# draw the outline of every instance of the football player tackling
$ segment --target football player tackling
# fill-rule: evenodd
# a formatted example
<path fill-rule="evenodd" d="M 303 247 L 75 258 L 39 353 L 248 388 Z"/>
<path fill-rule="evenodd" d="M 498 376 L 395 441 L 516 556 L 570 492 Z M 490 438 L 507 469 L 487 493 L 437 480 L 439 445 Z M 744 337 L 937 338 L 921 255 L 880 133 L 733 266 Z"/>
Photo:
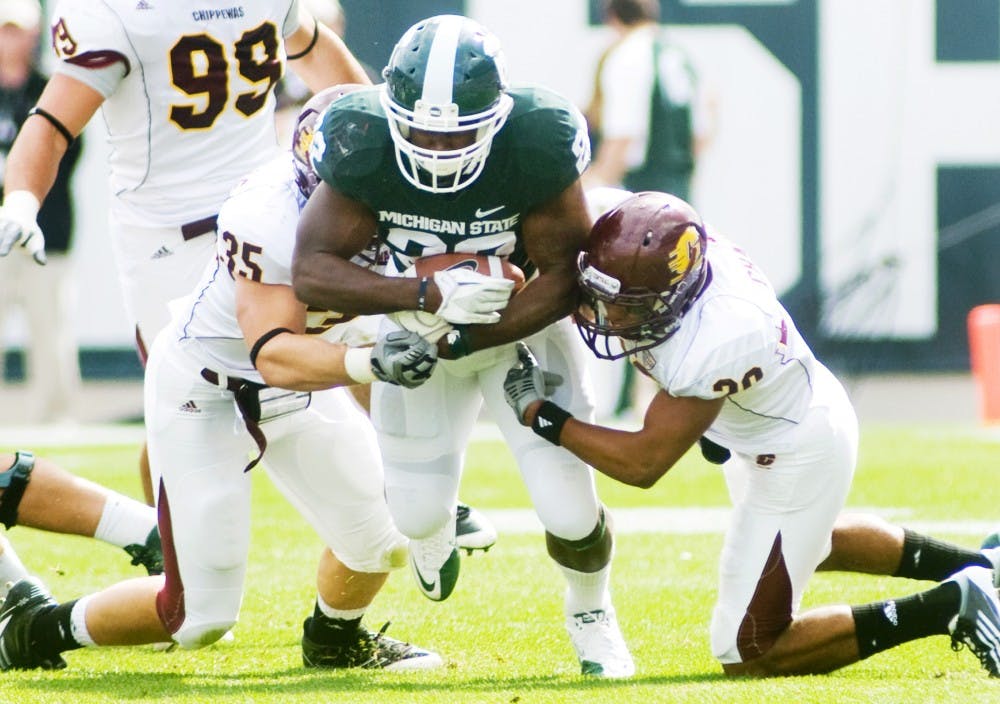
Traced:
<path fill-rule="evenodd" d="M 61 653 L 81 647 L 173 641 L 189 649 L 214 643 L 237 622 L 249 557 L 251 468 L 258 464 L 328 546 L 320 556 L 314 614 L 303 624 L 302 655 L 306 667 L 408 669 L 436 667 L 442 659 L 436 654 L 367 630 L 360 621 L 391 570 L 406 565 L 407 541 L 393 526 L 383 496 L 381 465 L 371 425 L 342 387 L 376 379 L 416 387 L 432 373 L 437 350 L 416 333 L 396 331 L 379 338 L 374 348 L 359 346 L 374 340 L 363 320 L 349 321 L 330 311 L 308 310 L 291 292 L 290 269 L 295 223 L 316 178 L 309 178 L 308 167 L 285 154 L 255 170 L 233 193 L 220 210 L 218 250 L 191 296 L 179 303 L 172 322 L 154 343 L 146 370 L 145 406 L 151 465 L 161 477 L 158 505 L 163 538 L 165 578 L 132 579 L 81 599 L 57 605 L 35 578 L 16 582 L 0 615 L 0 668 L 65 667 Z M 335 87 L 316 96 L 306 105 L 298 131 L 312 131 L 320 109 L 340 92 Z M 365 266 L 377 266 L 377 255 L 357 259 Z"/>
<path fill-rule="evenodd" d="M 721 555 L 719 592 L 711 623 L 711 650 L 728 675 L 768 676 L 828 672 L 910 640 L 937 634 L 950 635 L 953 645 L 967 644 L 991 676 L 1000 676 L 1000 608 L 993 582 L 1000 548 L 979 552 L 937 541 L 870 516 L 841 515 L 856 465 L 858 426 L 853 408 L 840 382 L 814 356 L 780 303 L 766 277 L 739 248 L 704 225 L 692 206 L 671 195 L 646 191 L 629 198 L 597 219 L 577 268 L 582 299 L 575 316 L 580 332 L 596 357 L 610 359 L 625 356 L 661 388 L 647 408 L 642 429 L 630 432 L 593 425 L 546 393 L 545 373 L 526 346 L 505 381 L 507 399 L 519 419 L 552 444 L 567 449 L 609 477 L 644 489 L 652 486 L 700 439 L 704 455 L 722 466 L 734 508 Z M 806 582 L 816 569 L 846 570 L 941 582 L 920 594 L 858 606 L 835 605 L 798 612 Z"/>
<path fill-rule="evenodd" d="M 275 129 L 275 86 L 289 66 L 315 91 L 337 84 L 369 82 L 363 69 L 334 31 L 310 17 L 297 0 L 247 0 L 236 8 L 210 9 L 195 0 L 153 3 L 113 0 L 96 4 L 87 0 L 60 0 L 53 13 L 52 42 L 57 59 L 54 73 L 15 141 L 6 164 L 3 205 L 0 209 L 0 256 L 7 255 L 15 245 L 41 263 L 45 262 L 44 237 L 36 221 L 39 204 L 50 190 L 66 148 L 100 109 L 108 135 L 110 207 L 109 231 L 128 318 L 134 327 L 136 346 L 143 364 L 153 341 L 169 320 L 168 302 L 191 293 L 205 264 L 214 256 L 218 211 L 230 190 L 247 172 L 280 154 Z M 463 505 L 459 509 L 463 546 L 472 549 L 489 548 L 496 534 L 483 515 Z M 144 450 L 140 459 L 147 502 L 152 504 L 157 492 L 156 477 L 150 478 Z"/>
<path fill-rule="evenodd" d="M 291 275 L 297 297 L 313 306 L 358 315 L 414 310 L 434 312 L 453 327 L 439 342 L 442 361 L 429 381 L 412 391 L 379 382 L 372 386 L 372 414 L 385 467 L 387 500 L 394 522 L 411 540 L 411 566 L 420 591 L 433 600 L 445 600 L 455 587 L 459 566 L 452 518 L 465 449 L 484 400 L 512 451 L 546 534 L 547 550 L 567 580 L 566 622 L 584 673 L 607 677 L 629 677 L 635 668 L 618 626 L 608 589 L 613 542 L 608 517 L 596 494 L 592 472 L 563 449 L 548 445 L 506 415 L 501 381 L 515 354 L 514 341 L 527 338 L 549 366 L 571 381 L 560 391 L 560 401 L 585 418 L 592 414 L 592 401 L 583 374 L 583 351 L 567 317 L 575 302 L 575 260 L 591 224 L 579 179 L 590 158 L 583 116 L 567 101 L 543 87 L 508 86 L 504 58 L 496 37 L 472 20 L 458 16 L 438 16 L 416 23 L 397 43 L 385 72 L 383 85 L 349 94 L 330 107 L 313 144 L 313 162 L 322 181 L 303 211 Z M 468 272 L 438 272 L 432 277 L 400 277 L 419 258 L 447 251 L 508 257 L 529 279 L 519 293 L 511 297 L 513 282 Z M 373 231 L 391 253 L 385 276 L 350 261 L 369 244 Z"/>

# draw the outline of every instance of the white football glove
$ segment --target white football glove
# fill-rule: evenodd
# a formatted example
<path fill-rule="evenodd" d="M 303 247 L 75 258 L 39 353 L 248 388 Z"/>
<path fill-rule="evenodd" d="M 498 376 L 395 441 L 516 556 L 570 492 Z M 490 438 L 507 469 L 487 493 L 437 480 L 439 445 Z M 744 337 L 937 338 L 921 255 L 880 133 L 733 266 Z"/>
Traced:
<path fill-rule="evenodd" d="M 526 409 L 533 402 L 546 400 L 563 382 L 562 376 L 552 372 L 543 371 L 530 349 L 525 343 L 518 341 L 516 345 L 519 361 L 508 371 L 503 385 L 505 398 L 508 404 L 515 412 L 519 421 L 523 422 Z"/>
<path fill-rule="evenodd" d="M 452 329 L 452 325 L 438 315 L 425 311 L 399 311 L 388 314 L 388 317 L 404 329 L 416 332 L 429 341 L 435 343 Z"/>
<path fill-rule="evenodd" d="M 434 272 L 434 282 L 441 293 L 442 303 L 435 313 L 448 322 L 454 324 L 494 324 L 500 320 L 500 310 L 505 308 L 513 292 L 514 282 L 508 279 L 488 276 L 463 268 L 459 268 Z"/>
<path fill-rule="evenodd" d="M 44 236 L 36 221 L 40 204 L 33 194 L 27 191 L 22 190 L 12 192 L 6 195 L 3 206 L 0 206 L 0 256 L 6 256 L 16 244 L 30 254 L 39 265 L 44 265 L 46 261 Z"/>

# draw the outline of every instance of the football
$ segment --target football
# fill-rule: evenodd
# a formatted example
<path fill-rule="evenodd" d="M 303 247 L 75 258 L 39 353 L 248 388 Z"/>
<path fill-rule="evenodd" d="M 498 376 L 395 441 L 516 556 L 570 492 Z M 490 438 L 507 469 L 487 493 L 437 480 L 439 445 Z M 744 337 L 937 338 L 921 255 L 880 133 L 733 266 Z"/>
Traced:
<path fill-rule="evenodd" d="M 455 253 L 444 253 L 419 258 L 415 260 L 413 266 L 404 273 L 405 276 L 420 277 L 432 277 L 436 271 L 464 268 L 487 276 L 507 278 L 515 282 L 515 292 L 525 283 L 525 277 L 521 269 L 504 258 L 498 256 Z"/>
<path fill-rule="evenodd" d="M 444 253 L 418 258 L 402 275 L 413 278 L 432 277 L 436 271 L 463 268 L 488 276 L 507 278 L 515 282 L 514 289 L 515 293 L 525 284 L 525 276 L 521 269 L 504 258 L 498 256 L 457 253 Z M 401 311 L 389 314 L 390 318 L 405 329 L 417 332 L 430 341 L 435 342 L 453 328 L 449 323 L 436 314 L 426 311 Z"/>

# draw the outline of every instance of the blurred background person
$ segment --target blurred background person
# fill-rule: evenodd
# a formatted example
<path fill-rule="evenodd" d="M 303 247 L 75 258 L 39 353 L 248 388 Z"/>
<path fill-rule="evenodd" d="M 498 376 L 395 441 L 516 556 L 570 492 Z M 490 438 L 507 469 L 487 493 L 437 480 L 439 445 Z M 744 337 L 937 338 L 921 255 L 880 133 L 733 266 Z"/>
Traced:
<path fill-rule="evenodd" d="M 291 147 L 291 138 L 295 123 L 304 104 L 313 94 L 302 80 L 291 71 L 283 76 L 276 89 L 277 109 L 275 117 L 278 139 L 283 148 Z M 314 17 L 334 31 L 339 37 L 344 38 L 346 27 L 346 19 L 344 11 L 338 0 L 300 0 Z M 379 72 L 368 65 L 360 62 L 363 69 L 373 83 L 382 82 Z"/>
<path fill-rule="evenodd" d="M 39 213 L 38 221 L 46 237 L 47 265 L 39 268 L 30 257 L 0 257 L 0 336 L 15 309 L 21 311 L 28 337 L 25 347 L 24 366 L 28 394 L 23 419 L 30 422 L 67 420 L 72 418 L 73 406 L 80 384 L 78 348 L 74 330 L 74 282 L 69 253 L 72 244 L 73 210 L 69 186 L 80 152 L 80 140 L 75 140 L 62 160 L 54 186 Z M 43 15 L 39 0 L 0 0 L 0 187 L 4 181 L 6 159 L 17 133 L 45 86 L 47 77 L 40 67 L 38 46 Z M 5 354 L 0 354 L 0 381 L 6 378 L 4 366 Z"/>
<path fill-rule="evenodd" d="M 618 186 L 631 191 L 662 190 L 688 200 L 697 157 L 708 137 L 706 110 L 695 72 L 683 50 L 670 42 L 668 33 L 659 23 L 659 0 L 606 0 L 604 7 L 605 24 L 614 31 L 615 38 L 598 60 L 592 99 L 586 111 L 594 148 L 594 159 L 584 178 L 587 186 Z"/>
<path fill-rule="evenodd" d="M 614 31 L 614 39 L 598 59 L 591 101 L 585 112 L 590 130 L 594 159 L 583 177 L 585 187 L 613 186 L 635 192 L 653 190 L 669 192 L 685 200 L 691 201 L 691 183 L 698 155 L 708 138 L 706 110 L 696 74 L 685 53 L 669 40 L 669 34 L 660 23 L 660 0 L 604 0 L 604 23 Z M 614 417 L 626 416 L 634 406 L 644 407 L 644 403 L 636 403 L 636 378 L 632 365 L 620 360 L 609 369 L 591 370 L 605 379 L 597 381 L 598 387 L 613 397 L 603 404 Z"/>

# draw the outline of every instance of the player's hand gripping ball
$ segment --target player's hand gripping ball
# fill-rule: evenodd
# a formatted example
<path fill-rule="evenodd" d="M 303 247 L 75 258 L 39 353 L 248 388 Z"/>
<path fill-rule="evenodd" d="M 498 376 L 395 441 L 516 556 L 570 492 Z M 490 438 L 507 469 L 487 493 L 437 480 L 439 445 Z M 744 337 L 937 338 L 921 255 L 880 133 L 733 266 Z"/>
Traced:
<path fill-rule="evenodd" d="M 490 282 L 484 281 L 484 277 L 497 279 L 501 286 L 493 286 L 494 291 L 486 292 L 486 298 L 495 300 L 495 310 L 486 310 L 471 314 L 473 318 L 466 322 L 496 322 L 499 318 L 498 310 L 504 308 L 509 297 L 525 284 L 525 276 L 521 269 L 503 258 L 497 256 L 454 253 L 444 253 L 416 259 L 411 267 L 404 272 L 403 276 L 415 278 L 428 278 L 441 286 L 441 279 L 446 279 L 458 288 L 475 286 L 490 287 Z M 406 330 L 417 332 L 430 342 L 435 342 L 452 329 L 452 324 L 444 317 L 435 312 L 414 310 L 391 313 L 389 317 Z M 444 277 L 434 278 L 441 272 L 447 272 Z M 462 322 L 450 316 L 456 324 Z M 438 312 L 443 312 L 444 305 Z"/>

